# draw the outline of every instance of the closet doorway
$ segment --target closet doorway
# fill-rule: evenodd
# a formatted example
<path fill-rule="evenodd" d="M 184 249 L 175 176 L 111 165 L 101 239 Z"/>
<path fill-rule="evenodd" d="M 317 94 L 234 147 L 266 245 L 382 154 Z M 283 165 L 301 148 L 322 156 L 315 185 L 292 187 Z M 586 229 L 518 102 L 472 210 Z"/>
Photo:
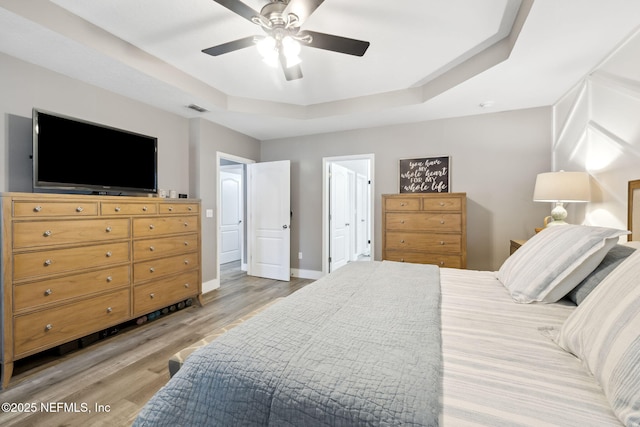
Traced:
<path fill-rule="evenodd" d="M 373 205 L 373 184 L 374 154 L 369 154 L 351 156 L 329 157 L 323 159 L 323 273 L 327 274 L 334 271 L 350 262 L 361 261 L 368 261 L 372 259 L 374 214 Z"/>

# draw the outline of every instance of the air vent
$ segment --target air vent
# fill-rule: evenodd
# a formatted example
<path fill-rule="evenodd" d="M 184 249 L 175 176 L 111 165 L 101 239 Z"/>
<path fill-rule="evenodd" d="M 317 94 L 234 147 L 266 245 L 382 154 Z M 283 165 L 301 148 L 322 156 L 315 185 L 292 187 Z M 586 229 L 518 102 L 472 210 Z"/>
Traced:
<path fill-rule="evenodd" d="M 187 107 L 198 112 L 203 113 L 209 111 L 204 108 L 195 104 L 191 104 Z"/>

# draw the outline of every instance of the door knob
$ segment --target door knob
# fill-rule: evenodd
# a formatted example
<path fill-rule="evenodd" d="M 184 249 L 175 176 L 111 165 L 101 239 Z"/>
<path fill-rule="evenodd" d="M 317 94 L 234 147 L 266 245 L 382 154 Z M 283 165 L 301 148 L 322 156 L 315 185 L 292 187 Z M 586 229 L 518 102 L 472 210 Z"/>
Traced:
<path fill-rule="evenodd" d="M 281 228 L 286 229 L 288 228 L 288 225 L 282 225 L 284 226 Z"/>

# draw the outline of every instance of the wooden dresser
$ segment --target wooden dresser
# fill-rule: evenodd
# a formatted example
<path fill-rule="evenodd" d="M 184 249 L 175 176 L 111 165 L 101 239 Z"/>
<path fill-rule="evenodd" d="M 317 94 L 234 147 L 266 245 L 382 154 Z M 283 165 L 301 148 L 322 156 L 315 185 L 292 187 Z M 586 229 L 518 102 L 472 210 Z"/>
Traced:
<path fill-rule="evenodd" d="M 190 199 L 161 199 L 157 198 L 18 193 L 3 193 L 1 197 L 2 251 L 1 303 L 2 317 L 2 387 L 7 388 L 12 374 L 14 361 L 129 320 L 191 297 L 201 298 L 201 272 L 200 201 Z"/>
<path fill-rule="evenodd" d="M 422 193 L 420 194 L 398 194 L 382 195 L 382 217 L 383 231 L 382 235 L 383 259 L 395 261 L 418 263 L 435 264 L 443 267 L 466 268 L 466 193 Z"/>

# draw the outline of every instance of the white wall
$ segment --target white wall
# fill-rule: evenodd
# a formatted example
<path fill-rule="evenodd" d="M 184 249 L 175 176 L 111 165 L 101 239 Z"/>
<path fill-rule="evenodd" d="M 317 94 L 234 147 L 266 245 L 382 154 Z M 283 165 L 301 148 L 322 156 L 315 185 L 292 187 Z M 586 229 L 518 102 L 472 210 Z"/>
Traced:
<path fill-rule="evenodd" d="M 593 201 L 587 205 L 573 207 L 572 222 L 615 227 L 627 229 L 627 185 L 630 180 L 640 179 L 640 32 L 636 32 L 554 107 L 554 142 L 553 146 L 554 170 L 587 170 L 592 176 Z"/>
<path fill-rule="evenodd" d="M 468 269 L 497 269 L 508 255 L 509 240 L 530 238 L 548 212 L 547 205 L 531 202 L 536 174 L 550 170 L 551 122 L 551 108 L 533 109 L 427 122 L 266 141 L 261 144 L 261 161 L 288 159 L 292 160 L 292 268 L 322 271 L 322 157 L 375 153 L 374 181 L 375 185 L 375 259 L 381 259 L 381 194 L 398 192 L 398 162 L 400 158 L 451 155 L 452 192 L 467 192 L 468 202 Z M 297 252 L 304 252 L 303 260 L 297 260 Z"/>

